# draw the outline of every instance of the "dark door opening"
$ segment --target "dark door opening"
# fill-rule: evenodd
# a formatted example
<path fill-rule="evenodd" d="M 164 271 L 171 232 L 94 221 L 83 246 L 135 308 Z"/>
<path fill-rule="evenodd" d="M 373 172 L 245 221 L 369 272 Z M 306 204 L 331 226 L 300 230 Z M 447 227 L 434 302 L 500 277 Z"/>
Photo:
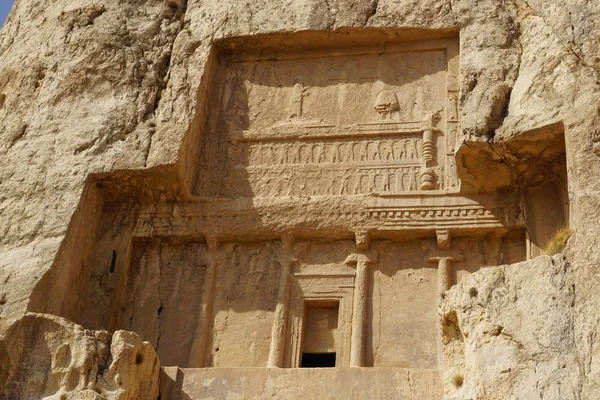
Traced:
<path fill-rule="evenodd" d="M 301 368 L 328 368 L 335 367 L 336 361 L 336 353 L 303 353 L 302 355 Z"/>

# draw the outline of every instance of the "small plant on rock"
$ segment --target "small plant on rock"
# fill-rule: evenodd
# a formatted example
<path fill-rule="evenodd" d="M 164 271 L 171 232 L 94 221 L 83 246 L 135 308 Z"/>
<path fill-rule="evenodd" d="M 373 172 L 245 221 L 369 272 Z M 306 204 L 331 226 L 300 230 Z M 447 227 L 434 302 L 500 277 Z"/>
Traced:
<path fill-rule="evenodd" d="M 455 374 L 452 378 L 452 383 L 457 389 L 461 387 L 463 387 L 462 386 L 464 382 L 464 376 L 459 374 Z"/>
<path fill-rule="evenodd" d="M 563 251 L 571 235 L 571 229 L 567 227 L 562 227 L 557 229 L 552 236 L 546 245 L 544 249 L 545 254 L 549 255 L 553 255 L 559 253 Z"/>

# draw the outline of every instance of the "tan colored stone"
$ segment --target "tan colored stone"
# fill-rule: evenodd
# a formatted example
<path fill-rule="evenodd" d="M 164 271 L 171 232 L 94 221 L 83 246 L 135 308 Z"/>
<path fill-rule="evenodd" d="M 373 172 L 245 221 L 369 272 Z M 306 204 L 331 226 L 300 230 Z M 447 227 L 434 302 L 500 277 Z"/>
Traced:
<path fill-rule="evenodd" d="M 116 331 L 112 337 L 107 331 L 90 331 L 59 317 L 40 314 L 27 314 L 11 325 L 0 337 L 0 354 L 2 358 L 0 365 L 0 397 L 8 399 L 86 399 L 129 400 L 144 398 L 158 398 L 159 361 L 152 347 L 133 332 Z"/>
<path fill-rule="evenodd" d="M 226 399 L 262 399 L 270 397 L 280 399 L 323 398 L 338 400 L 374 398 L 379 399 L 397 398 L 402 399 L 418 398 L 424 400 L 436 400 L 441 398 L 440 372 L 429 370 L 410 370 L 399 368 L 377 368 L 293 369 L 221 368 L 211 369 L 180 369 L 172 366 L 162 369 L 161 378 L 161 393 L 169 398 L 194 400 L 211 398 Z"/>
<path fill-rule="evenodd" d="M 557 4 L 539 1 L 338 0 L 326 1 L 150 1 L 142 7 L 129 0 L 84 1 L 17 2 L 0 36 L 0 197 L 0 337 L 3 342 L 0 374 L 12 396 L 36 398 L 67 394 L 76 398 L 156 398 L 157 352 L 164 365 L 220 368 L 164 370 L 189 396 L 242 397 L 315 395 L 363 398 L 366 393 L 387 398 L 409 393 L 415 398 L 441 398 L 437 377 L 441 369 L 447 398 L 597 399 L 599 391 L 597 257 L 599 78 L 600 7 L 594 1 L 570 0 Z M 304 350 L 335 349 L 337 368 L 317 372 L 298 369 Z M 563 257 L 539 257 L 554 231 L 565 224 L 575 231 Z M 337 329 L 323 333 L 305 309 L 337 308 Z M 416 369 L 425 369 L 426 383 L 411 386 Z M 106 379 L 97 384 L 95 370 L 103 359 Z M 143 339 L 118 329 L 135 330 Z M 74 367 L 64 367 L 71 353 Z M 53 315 L 79 323 L 89 331 Z M 140 366 L 131 360 L 142 354 Z"/>

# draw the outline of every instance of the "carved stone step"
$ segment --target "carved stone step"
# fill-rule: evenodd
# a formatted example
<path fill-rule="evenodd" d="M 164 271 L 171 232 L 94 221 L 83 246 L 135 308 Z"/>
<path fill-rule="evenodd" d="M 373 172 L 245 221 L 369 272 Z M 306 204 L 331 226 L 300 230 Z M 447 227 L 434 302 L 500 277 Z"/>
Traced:
<path fill-rule="evenodd" d="M 438 400 L 442 399 L 441 371 L 436 370 L 393 368 L 216 368 L 184 369 L 176 367 L 163 367 L 161 370 L 160 385 L 161 398 L 172 400 L 229 399 L 262 399 L 271 398 L 280 400 L 291 399 L 338 399 L 342 400 L 361 399 L 405 399 Z"/>

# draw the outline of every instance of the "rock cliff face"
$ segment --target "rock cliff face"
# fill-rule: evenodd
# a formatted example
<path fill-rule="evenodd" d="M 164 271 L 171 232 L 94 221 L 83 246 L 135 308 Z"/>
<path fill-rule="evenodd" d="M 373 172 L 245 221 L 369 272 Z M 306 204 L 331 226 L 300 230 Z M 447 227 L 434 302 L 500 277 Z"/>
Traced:
<path fill-rule="evenodd" d="M 599 210 L 600 202 L 600 3 L 590 0 L 547 2 L 540 0 L 362 0 L 263 0 L 243 2 L 232 0 L 85 0 L 79 1 L 17 0 L 0 34 L 0 203 L 0 398 L 105 398 L 110 399 L 157 398 L 159 366 L 154 350 L 131 332 L 90 331 L 50 313 L 76 320 L 81 315 L 79 294 L 89 278 L 80 272 L 93 263 L 99 235 L 93 227 L 100 226 L 108 203 L 122 206 L 103 234 L 133 229 L 127 213 L 142 204 L 167 204 L 194 198 L 194 173 L 190 172 L 194 135 L 211 106 L 203 100 L 210 85 L 212 48 L 227 39 L 252 45 L 255 36 L 306 31 L 336 37 L 391 31 L 414 38 L 458 35 L 460 58 L 456 167 L 464 189 L 472 194 L 514 186 L 522 196 L 522 183 L 533 181 L 540 170 L 552 171 L 553 149 L 546 138 L 564 134 L 570 210 L 567 218 L 573 234 L 564 253 L 552 257 L 540 256 L 520 263 L 487 268 L 466 276 L 446 294 L 440 306 L 445 396 L 449 399 L 596 399 L 600 397 L 600 295 Z M 109 251 L 102 268 L 125 261 Z M 105 324 L 93 328 L 115 330 L 110 314 Z M 285 206 L 271 219 L 286 218 Z M 97 273 L 100 287 L 108 283 Z"/>
<path fill-rule="evenodd" d="M 105 331 L 89 331 L 61 318 L 45 315 L 31 313 L 12 323 L 4 334 L 0 350 L 3 361 L 0 367 L 0 377 L 2 381 L 0 395 L 4 399 L 42 398 L 47 399 L 149 399 L 158 397 L 158 382 L 159 362 L 153 347 L 131 332 L 117 331 L 112 335 Z"/>

